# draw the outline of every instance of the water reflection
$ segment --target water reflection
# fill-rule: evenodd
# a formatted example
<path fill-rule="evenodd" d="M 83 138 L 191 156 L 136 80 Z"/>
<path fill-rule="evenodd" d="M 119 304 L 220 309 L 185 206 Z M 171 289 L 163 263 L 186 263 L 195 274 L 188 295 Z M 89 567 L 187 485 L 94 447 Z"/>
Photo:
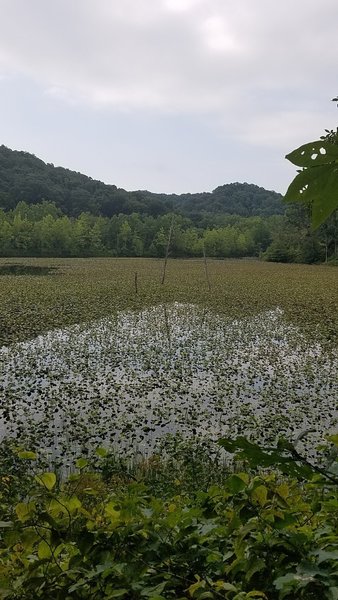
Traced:
<path fill-rule="evenodd" d="M 31 341 L 0 349 L 1 372 L 0 383 L 1 400 L 0 417 L 1 437 L 14 437 L 27 447 L 43 447 L 51 457 L 69 460 L 73 454 L 87 452 L 99 445 L 113 446 L 131 454 L 136 452 L 149 453 L 167 433 L 204 436 L 215 440 L 223 435 L 246 434 L 256 441 L 266 440 L 274 441 L 280 433 L 293 438 L 306 428 L 314 430 L 307 439 L 302 440 L 303 450 L 310 454 L 326 432 L 335 429 L 337 422 L 336 402 L 338 387 L 337 355 L 326 355 L 319 345 L 310 346 L 298 329 L 286 323 L 279 309 L 242 320 L 231 321 L 193 305 L 175 303 L 170 305 L 153 307 L 139 313 L 123 312 L 112 318 L 50 332 Z"/>

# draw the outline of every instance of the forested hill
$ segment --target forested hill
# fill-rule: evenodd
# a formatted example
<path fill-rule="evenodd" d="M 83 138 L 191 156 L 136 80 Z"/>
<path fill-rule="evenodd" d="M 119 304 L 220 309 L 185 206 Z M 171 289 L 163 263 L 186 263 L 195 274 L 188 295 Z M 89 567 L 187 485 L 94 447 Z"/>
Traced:
<path fill-rule="evenodd" d="M 65 215 L 76 217 L 83 212 L 110 217 L 116 214 L 123 214 L 139 213 L 143 215 L 159 216 L 174 210 L 194 220 L 204 213 L 240 215 L 244 217 L 255 216 L 267 216 L 285 213 L 281 195 L 252 184 L 244 183 L 232 183 L 218 187 L 212 192 L 176 195 L 157 194 L 146 191 L 137 191 L 129 192 L 114 185 L 108 185 L 80 173 L 44 162 L 32 154 L 20 151 L 13 151 L 3 145 L 0 148 L 0 209 L 11 210 L 21 201 L 31 204 L 39 203 L 44 200 L 55 203 Z"/>

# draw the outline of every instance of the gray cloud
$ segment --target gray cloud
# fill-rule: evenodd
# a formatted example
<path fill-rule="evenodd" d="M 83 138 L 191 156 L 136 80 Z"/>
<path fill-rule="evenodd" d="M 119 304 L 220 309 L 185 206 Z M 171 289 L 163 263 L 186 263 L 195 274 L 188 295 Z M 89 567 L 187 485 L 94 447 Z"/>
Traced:
<path fill-rule="evenodd" d="M 28 74 L 50 86 L 66 90 L 81 101 L 97 104 L 106 103 L 120 107 L 124 105 L 163 110 L 189 110 L 189 106 L 203 111 L 228 105 L 228 95 L 234 101 L 237 96 L 263 85 L 269 89 L 309 85 L 315 75 L 324 79 L 334 66 L 338 48 L 338 38 L 333 22 L 338 23 L 338 6 L 335 0 L 324 0 L 319 4 L 313 1 L 273 3 L 269 0 L 231 0 L 227 2 L 216 0 L 128 0 L 122 2 L 83 0 L 60 0 L 56 3 L 47 3 L 43 0 L 32 0 L 28 3 L 18 0 L 3 0 L 0 34 L 1 63 L 3 67 Z"/>
<path fill-rule="evenodd" d="M 111 110 L 123 113 L 141 112 L 160 115 L 195 115 L 207 120 L 217 133 L 244 143 L 283 150 L 310 137 L 317 137 L 333 118 L 329 100 L 336 92 L 334 77 L 338 52 L 338 3 L 334 0 L 304 0 L 275 3 L 270 0 L 125 0 L 59 0 L 53 3 L 42 0 L 2 0 L 0 28 L 0 77 L 13 74 L 31 79 L 44 88 L 46 96 L 74 106 L 85 106 L 94 110 Z"/>

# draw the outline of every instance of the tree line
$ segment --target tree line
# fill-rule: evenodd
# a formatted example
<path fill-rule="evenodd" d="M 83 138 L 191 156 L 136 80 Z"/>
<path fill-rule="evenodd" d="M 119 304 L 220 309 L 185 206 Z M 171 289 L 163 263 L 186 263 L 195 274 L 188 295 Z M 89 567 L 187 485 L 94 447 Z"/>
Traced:
<path fill-rule="evenodd" d="M 21 200 L 13 210 L 0 210 L 0 256 L 75 257 L 97 256 L 136 257 L 164 257 L 170 226 L 174 222 L 169 254 L 173 257 L 202 257 L 204 248 L 207 256 L 221 258 L 259 257 L 278 262 L 319 262 L 337 259 L 338 233 L 337 212 L 315 232 L 311 232 L 309 210 L 301 204 L 289 205 L 285 215 L 243 217 L 238 215 L 202 215 L 197 226 L 193 220 L 183 215 L 169 212 L 163 215 L 154 216 L 135 213 L 114 215 L 110 217 L 98 216 L 83 211 L 77 218 L 66 215 L 54 203 L 45 201 L 32 205 Z"/>

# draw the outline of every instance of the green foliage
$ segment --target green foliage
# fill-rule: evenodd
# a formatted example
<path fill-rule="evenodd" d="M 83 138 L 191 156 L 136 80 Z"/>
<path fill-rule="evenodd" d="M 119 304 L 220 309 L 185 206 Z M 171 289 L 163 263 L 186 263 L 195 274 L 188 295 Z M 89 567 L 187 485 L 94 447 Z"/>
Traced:
<path fill-rule="evenodd" d="M 259 466 L 264 468 L 271 467 L 278 470 L 284 474 L 288 474 L 295 477 L 312 479 L 311 478 L 315 471 L 311 467 L 309 463 L 305 462 L 299 465 L 295 459 L 296 449 L 288 442 L 284 442 L 280 440 L 278 447 L 266 448 L 262 449 L 259 445 L 250 441 L 244 437 L 240 437 L 235 440 L 226 439 L 222 439 L 218 442 L 228 453 L 236 453 L 236 459 L 245 461 L 249 467 L 254 469 Z"/>
<path fill-rule="evenodd" d="M 265 260 L 272 262 L 283 263 L 289 263 L 294 262 L 295 257 L 290 246 L 284 235 L 280 238 L 274 239 L 267 249 L 263 256 Z"/>
<path fill-rule="evenodd" d="M 4 146 L 0 146 L 0 207 L 7 211 L 13 209 L 22 199 L 30 205 L 39 204 L 46 200 L 55 203 L 54 213 L 47 213 L 56 216 L 55 211 L 61 212 L 70 217 L 77 217 L 82 213 L 87 212 L 97 216 L 110 217 L 120 214 L 130 215 L 134 213 L 156 217 L 173 211 L 192 218 L 197 226 L 202 215 L 209 214 L 213 215 L 226 213 L 240 215 L 244 217 L 257 215 L 265 216 L 284 213 L 281 195 L 247 183 L 233 183 L 218 187 L 211 193 L 184 194 L 180 195 L 155 194 L 148 191 L 128 192 L 113 185 L 108 185 L 79 173 L 45 163 L 33 155 L 25 152 L 12 151 Z"/>
<path fill-rule="evenodd" d="M 338 319 L 336 285 L 337 279 L 335 268 L 329 269 L 319 266 L 286 265 L 255 261 L 209 261 L 208 268 L 212 286 L 211 295 L 205 282 L 204 267 L 202 260 L 189 261 L 169 260 L 165 287 L 160 285 L 162 270 L 162 262 L 150 259 L 126 259 L 96 258 L 92 259 L 24 259 L 19 262 L 27 267 L 55 267 L 51 275 L 40 277 L 37 286 L 36 277 L 28 271 L 20 276 L 10 275 L 1 278 L 0 296 L 1 306 L 0 343 L 7 345 L 15 341 L 28 339 L 49 330 L 101 318 L 122 309 L 140 309 L 160 303 L 175 301 L 197 303 L 229 318 L 241 318 L 279 306 L 284 310 L 287 318 L 313 336 L 319 336 L 323 343 L 336 343 L 338 330 Z M 17 264 L 17 260 L 0 260 L 0 266 L 8 267 Z M 134 280 L 136 270 L 138 274 L 139 293 L 135 295 Z"/>
<path fill-rule="evenodd" d="M 163 257 L 165 253 L 172 214 L 155 217 L 142 216 L 136 213 L 129 215 L 116 215 L 110 218 L 81 213 L 77 218 L 70 218 L 57 211 L 54 204 L 45 202 L 41 204 L 31 205 L 21 201 L 14 210 L 0 213 L 0 256 L 146 256 Z M 309 219 L 307 211 L 302 210 L 303 206 L 298 204 L 289 206 L 285 216 L 267 218 L 257 217 L 243 217 L 232 215 L 203 220 L 196 227 L 191 219 L 175 214 L 175 223 L 170 248 L 171 256 L 202 257 L 204 246 L 209 257 L 229 257 L 257 256 L 266 251 L 264 259 L 280 262 L 315 262 L 335 256 L 337 252 L 338 226 L 334 217 L 316 234 L 309 232 Z"/>
<path fill-rule="evenodd" d="M 56 206 L 51 203 L 31 205 L 21 201 L 13 211 L 3 212 L 0 216 L 0 255 L 9 256 L 102 256 L 108 255 L 119 256 L 147 256 L 164 257 L 172 215 L 171 214 L 155 217 L 147 217 L 134 213 L 130 215 L 120 215 L 107 218 L 95 216 L 88 213 L 81 213 L 76 219 L 60 214 L 55 214 Z M 172 256 L 203 256 L 203 242 L 209 256 L 235 257 L 250 255 L 258 255 L 260 251 L 265 249 L 270 239 L 268 224 L 260 217 L 244 218 L 240 217 L 224 218 L 220 227 L 216 218 L 214 227 L 206 230 L 201 226 L 195 227 L 190 219 L 176 215 L 170 251 Z"/>
<path fill-rule="evenodd" d="M 284 199 L 288 202 L 301 202 L 311 206 L 312 216 L 312 226 L 315 229 L 322 225 L 338 207 L 338 134 L 330 131 L 327 136 L 323 136 L 320 140 L 303 145 L 286 156 L 293 164 L 302 168 L 290 185 Z"/>
<path fill-rule="evenodd" d="M 18 502 L 8 500 L 7 518 L 0 522 L 0 581 L 1 597 L 10 600 L 112 598 L 141 599 L 182 598 L 244 600 L 255 598 L 278 600 L 318 600 L 334 600 L 337 596 L 338 583 L 337 488 L 319 474 L 299 470 L 299 457 L 280 463 L 276 472 L 273 462 L 290 448 L 284 442 L 279 449 L 262 449 L 242 438 L 235 440 L 222 440 L 221 444 L 231 452 L 239 452 L 240 462 L 246 461 L 250 467 L 249 471 L 238 470 L 229 474 L 224 480 L 207 487 L 197 483 L 185 492 L 175 482 L 176 473 L 166 472 L 167 481 L 162 480 L 162 489 L 154 487 L 154 480 L 144 468 L 134 471 L 134 479 L 118 479 L 116 474 L 104 481 L 85 464 L 63 484 L 57 484 L 51 473 L 32 474 L 29 492 Z M 204 459 L 201 454 L 194 467 L 202 466 Z M 280 464 L 287 475 L 278 474 Z M 106 461 L 107 455 L 97 459 Z M 160 461 L 157 466 L 166 468 Z"/>

